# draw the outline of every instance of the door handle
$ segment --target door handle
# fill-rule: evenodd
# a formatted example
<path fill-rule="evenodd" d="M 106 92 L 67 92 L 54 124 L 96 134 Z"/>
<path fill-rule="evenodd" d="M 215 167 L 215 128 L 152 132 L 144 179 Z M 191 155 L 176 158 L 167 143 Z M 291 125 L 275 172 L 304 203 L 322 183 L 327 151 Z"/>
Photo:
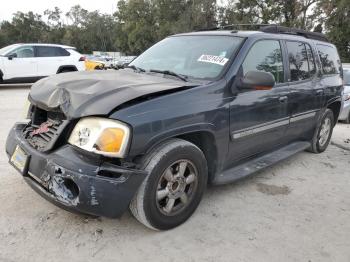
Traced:
<path fill-rule="evenodd" d="M 318 89 L 317 91 L 316 89 L 316 94 L 319 95 L 323 95 L 324 94 L 324 90 L 322 89 Z"/>
<path fill-rule="evenodd" d="M 281 103 L 285 103 L 288 99 L 288 97 L 286 96 L 283 96 L 279 97 L 279 102 Z"/>

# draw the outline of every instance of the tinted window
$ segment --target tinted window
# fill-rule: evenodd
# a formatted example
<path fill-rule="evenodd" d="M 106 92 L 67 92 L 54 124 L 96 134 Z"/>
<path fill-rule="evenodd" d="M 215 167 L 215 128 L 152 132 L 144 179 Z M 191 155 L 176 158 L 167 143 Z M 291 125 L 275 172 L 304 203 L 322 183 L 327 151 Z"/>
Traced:
<path fill-rule="evenodd" d="M 62 48 L 58 47 L 41 46 L 37 46 L 37 57 L 51 57 L 64 56 L 68 56 L 70 55 L 69 52 Z"/>
<path fill-rule="evenodd" d="M 288 55 L 290 74 L 290 81 L 297 81 L 304 80 L 310 78 L 308 53 L 306 49 L 306 47 L 304 43 L 296 42 L 287 42 Z"/>
<path fill-rule="evenodd" d="M 147 50 L 135 59 L 131 64 L 132 65 L 148 70 L 154 69 L 157 70 L 167 70 L 175 72 L 175 73 L 197 78 L 214 78 L 218 76 L 230 62 L 233 55 L 242 42 L 243 39 L 238 37 L 222 36 L 201 36 L 179 36 L 167 38 L 159 42 Z"/>
<path fill-rule="evenodd" d="M 25 46 L 18 48 L 6 55 L 9 55 L 16 54 L 16 57 L 19 58 L 29 58 L 34 57 L 34 48 L 31 46 Z"/>
<path fill-rule="evenodd" d="M 318 50 L 320 59 L 321 61 L 323 72 L 325 74 L 339 74 L 340 72 L 341 65 L 339 57 L 336 49 L 332 47 L 324 45 L 317 45 Z"/>
<path fill-rule="evenodd" d="M 309 66 L 309 72 L 311 76 L 315 74 L 316 72 L 316 68 L 314 56 L 312 51 L 309 45 L 307 44 L 305 44 L 308 56 Z"/>
<path fill-rule="evenodd" d="M 260 71 L 269 72 L 273 74 L 277 83 L 284 82 L 284 72 L 282 58 L 282 54 L 280 45 L 279 41 L 273 40 L 263 40 L 256 42 L 252 48 L 251 48 L 242 65 L 244 75 L 250 71 Z"/>

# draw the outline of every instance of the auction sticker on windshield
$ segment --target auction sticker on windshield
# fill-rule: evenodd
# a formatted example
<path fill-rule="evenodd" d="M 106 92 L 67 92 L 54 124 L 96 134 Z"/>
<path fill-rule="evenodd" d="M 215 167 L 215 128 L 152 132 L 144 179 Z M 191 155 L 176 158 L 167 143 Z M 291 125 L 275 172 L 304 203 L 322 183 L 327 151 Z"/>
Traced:
<path fill-rule="evenodd" d="M 229 59 L 221 56 L 209 55 L 204 54 L 200 56 L 197 61 L 202 62 L 217 64 L 223 66 L 226 64 Z"/>

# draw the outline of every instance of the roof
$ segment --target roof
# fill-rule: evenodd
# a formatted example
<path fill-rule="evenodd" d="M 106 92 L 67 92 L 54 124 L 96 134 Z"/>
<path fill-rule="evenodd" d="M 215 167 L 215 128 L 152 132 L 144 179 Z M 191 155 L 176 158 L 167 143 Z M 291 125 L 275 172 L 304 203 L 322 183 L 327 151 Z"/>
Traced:
<path fill-rule="evenodd" d="M 257 34 L 263 34 L 263 32 L 257 31 L 246 31 L 228 30 L 211 30 L 209 31 L 201 31 L 185 33 L 177 34 L 173 36 L 177 36 L 196 35 L 212 35 L 221 36 L 219 35 L 226 36 L 233 36 L 246 37 Z"/>
<path fill-rule="evenodd" d="M 45 46 L 56 47 L 60 47 L 66 49 L 76 49 L 75 47 L 64 45 L 57 44 L 41 43 L 17 43 L 19 44 L 15 44 L 19 46 L 22 45 L 26 46 L 24 45 Z"/>

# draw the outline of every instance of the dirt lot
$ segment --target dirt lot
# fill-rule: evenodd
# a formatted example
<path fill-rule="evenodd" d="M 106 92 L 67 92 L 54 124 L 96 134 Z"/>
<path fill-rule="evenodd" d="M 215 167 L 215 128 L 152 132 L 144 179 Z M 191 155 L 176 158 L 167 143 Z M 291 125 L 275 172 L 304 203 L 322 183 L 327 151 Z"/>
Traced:
<path fill-rule="evenodd" d="M 336 127 L 333 139 L 337 146 L 331 145 L 325 153 L 319 155 L 303 152 L 257 175 L 234 184 L 208 189 L 199 208 L 189 221 L 176 229 L 166 232 L 154 232 L 141 225 L 127 212 L 121 219 L 95 219 L 66 212 L 45 201 L 29 188 L 13 168 L 9 166 L 4 150 L 6 136 L 13 123 L 23 116 L 22 106 L 29 89 L 16 89 L 0 89 L 1 124 L 0 137 L 0 262 L 17 261 L 142 261 L 304 261 L 350 261 L 350 151 L 338 147 L 350 148 L 350 125 L 340 124 Z"/>

